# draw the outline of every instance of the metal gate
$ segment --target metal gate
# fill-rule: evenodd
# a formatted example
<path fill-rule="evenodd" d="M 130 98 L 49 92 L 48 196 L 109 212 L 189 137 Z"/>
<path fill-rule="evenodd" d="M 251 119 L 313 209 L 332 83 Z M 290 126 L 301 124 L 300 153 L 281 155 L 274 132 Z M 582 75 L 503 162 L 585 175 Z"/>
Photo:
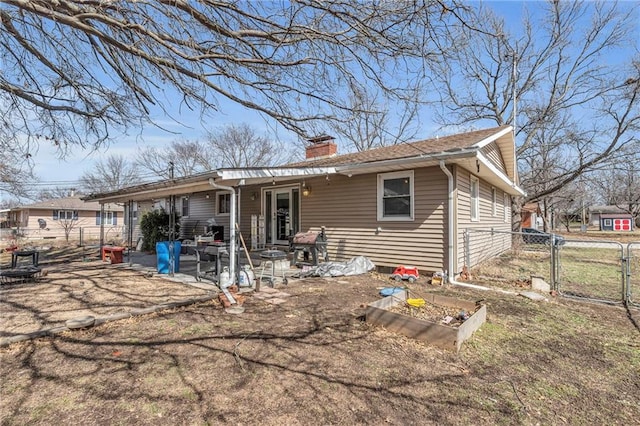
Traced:
<path fill-rule="evenodd" d="M 559 294 L 563 296 L 583 298 L 589 300 L 610 303 L 623 303 L 626 297 L 626 277 L 625 248 L 621 243 L 608 241 L 597 241 L 567 240 L 565 245 L 557 250 L 557 270 L 556 287 Z"/>
<path fill-rule="evenodd" d="M 567 239 L 551 234 L 543 235 L 480 229 L 469 229 L 464 231 L 464 264 L 470 266 L 474 283 L 490 287 L 526 288 L 529 278 L 538 277 L 547 282 L 560 296 L 576 298 L 611 304 L 627 304 L 640 308 L 640 242 L 625 244 L 608 240 L 591 240 Z"/>
<path fill-rule="evenodd" d="M 589 241 L 567 240 L 566 245 L 553 253 L 551 257 L 557 259 L 557 270 L 555 274 L 555 288 L 561 296 L 582 298 L 594 301 L 609 303 L 626 303 L 636 306 L 640 306 L 640 242 L 631 243 L 626 246 L 618 242 L 604 241 Z"/>

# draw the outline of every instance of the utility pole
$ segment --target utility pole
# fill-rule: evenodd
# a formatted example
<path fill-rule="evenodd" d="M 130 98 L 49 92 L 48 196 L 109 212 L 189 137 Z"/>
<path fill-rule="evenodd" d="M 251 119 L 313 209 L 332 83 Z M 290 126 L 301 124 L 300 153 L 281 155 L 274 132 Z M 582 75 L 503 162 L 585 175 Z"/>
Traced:
<path fill-rule="evenodd" d="M 170 276 L 174 276 L 175 268 L 175 255 L 174 251 L 175 241 L 175 195 L 169 195 L 169 272 Z M 169 171 L 170 179 L 173 180 L 174 178 L 174 164 L 171 160 L 169 163 Z"/>
<path fill-rule="evenodd" d="M 516 49 L 511 51 L 512 61 L 512 79 L 513 101 L 513 113 L 512 124 L 513 128 L 514 138 L 516 133 L 517 111 L 517 43 L 516 45 Z"/>

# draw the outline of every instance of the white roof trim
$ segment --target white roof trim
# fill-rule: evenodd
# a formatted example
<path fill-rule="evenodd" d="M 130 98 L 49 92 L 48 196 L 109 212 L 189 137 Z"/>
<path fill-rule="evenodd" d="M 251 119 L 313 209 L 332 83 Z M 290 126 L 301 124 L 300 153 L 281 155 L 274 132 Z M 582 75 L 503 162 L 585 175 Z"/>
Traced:
<path fill-rule="evenodd" d="M 511 132 L 513 132 L 513 128 L 511 125 L 500 131 L 480 141 L 473 145 L 471 145 L 478 148 L 482 148 L 491 143 L 495 141 L 501 137 Z"/>
<path fill-rule="evenodd" d="M 336 167 L 304 167 L 302 168 L 269 168 L 247 169 L 234 169 L 220 170 L 218 171 L 220 180 L 252 179 L 261 178 L 290 177 L 315 175 L 336 174 Z"/>
<path fill-rule="evenodd" d="M 507 185 L 512 188 L 513 188 L 515 192 L 522 196 L 526 195 L 525 191 L 519 187 L 512 181 L 501 171 L 493 165 L 491 161 L 484 156 L 481 152 L 478 152 L 477 155 L 478 160 L 495 175 Z"/>

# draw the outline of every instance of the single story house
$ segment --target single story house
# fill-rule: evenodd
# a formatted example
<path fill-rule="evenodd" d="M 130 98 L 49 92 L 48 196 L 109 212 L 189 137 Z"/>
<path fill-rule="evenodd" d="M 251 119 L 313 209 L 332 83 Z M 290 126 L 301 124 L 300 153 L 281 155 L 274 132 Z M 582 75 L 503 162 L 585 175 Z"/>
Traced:
<path fill-rule="evenodd" d="M 190 176 L 135 186 L 108 193 L 90 195 L 84 199 L 106 203 L 124 203 L 132 213 L 127 215 L 127 224 L 132 230 L 141 210 L 164 205 L 169 197 L 174 197 L 176 209 L 181 216 L 183 238 L 201 234 L 211 226 L 222 226 L 223 239 L 235 244 L 235 223 L 246 241 L 253 249 L 288 246 L 290 236 L 301 231 L 319 232 L 324 227 L 328 243 L 328 253 L 331 260 L 344 261 L 358 255 L 368 256 L 377 266 L 392 268 L 400 264 L 416 266 L 423 272 L 448 271 L 458 272 L 487 256 L 486 244 L 464 250 L 464 232 L 469 229 L 504 231 L 492 244 L 491 251 L 497 254 L 511 248 L 511 197 L 525 195 L 517 184 L 518 180 L 513 131 L 511 125 L 339 155 L 331 137 L 315 138 L 306 149 L 306 160 L 281 166 L 221 169 Z"/>
<path fill-rule="evenodd" d="M 85 202 L 78 196 L 54 199 L 23 205 L 10 209 L 8 213 L 8 221 L 17 234 L 29 239 L 66 239 L 67 234 L 70 240 L 80 240 L 81 232 L 84 239 L 99 239 L 102 231 L 108 239 L 117 239 L 122 237 L 122 226 L 119 222 L 123 214 L 123 207 L 114 203 L 108 203 L 102 204 L 95 201 Z"/>

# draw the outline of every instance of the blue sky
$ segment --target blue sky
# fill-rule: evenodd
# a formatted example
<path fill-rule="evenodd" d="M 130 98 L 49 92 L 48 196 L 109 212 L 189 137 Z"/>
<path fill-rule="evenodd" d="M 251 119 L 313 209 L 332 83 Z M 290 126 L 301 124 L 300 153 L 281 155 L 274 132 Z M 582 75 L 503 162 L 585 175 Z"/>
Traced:
<path fill-rule="evenodd" d="M 42 145 L 34 158 L 34 172 L 42 180 L 41 187 L 75 187 L 77 179 L 86 171 L 91 169 L 97 160 L 112 154 L 120 154 L 130 159 L 135 158 L 138 149 L 145 146 L 164 147 L 177 138 L 201 139 L 205 131 L 200 121 L 199 112 L 174 112 L 175 122 L 158 113 L 153 118 L 171 132 L 167 132 L 150 126 L 139 133 L 133 132 L 107 147 L 95 152 L 77 149 L 64 159 L 58 159 L 55 149 Z M 280 127 L 272 121 L 267 121 L 257 113 L 246 109 L 229 101 L 221 101 L 220 106 L 221 112 L 215 115 L 215 121 L 206 124 L 211 129 L 233 123 L 248 123 L 260 133 L 264 133 L 283 142 L 291 144 L 291 149 L 303 149 L 296 136 Z M 514 23 L 519 22 L 524 8 L 535 11 L 538 2 L 505 1 L 485 2 Z M 419 137 L 432 137 L 436 127 L 428 120 L 421 120 L 422 127 L 419 132 Z M 640 1 L 624 2 L 639 5 Z"/>

